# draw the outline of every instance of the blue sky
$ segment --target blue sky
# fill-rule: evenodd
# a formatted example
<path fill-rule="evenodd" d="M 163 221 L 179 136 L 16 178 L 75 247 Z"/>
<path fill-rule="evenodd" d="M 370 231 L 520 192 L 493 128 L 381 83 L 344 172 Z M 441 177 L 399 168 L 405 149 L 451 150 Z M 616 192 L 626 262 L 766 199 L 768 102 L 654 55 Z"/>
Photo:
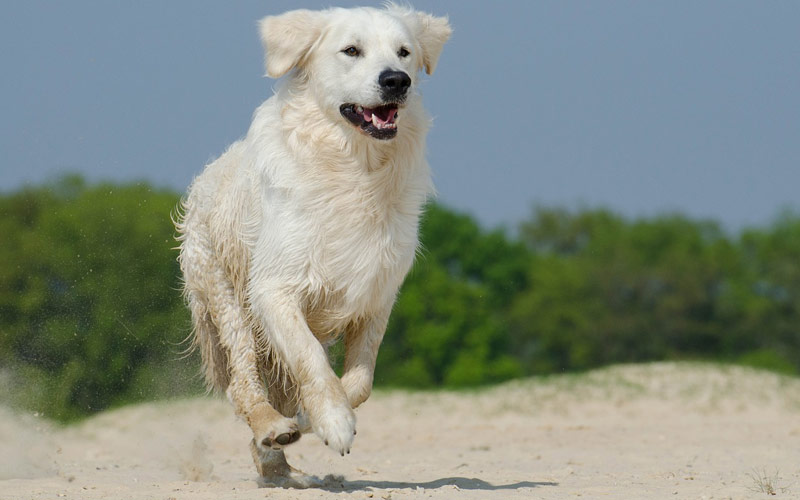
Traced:
<path fill-rule="evenodd" d="M 456 32 L 444 51 L 436 73 L 423 81 L 422 92 L 435 122 L 429 138 L 429 154 L 441 202 L 474 215 L 486 226 L 515 226 L 535 205 L 604 206 L 631 217 L 676 211 L 720 221 L 731 230 L 770 222 L 782 207 L 800 209 L 800 2 L 674 1 L 556 1 L 480 2 L 452 0 L 414 3 L 417 8 L 449 17 Z M 0 63 L 0 190 L 6 191 L 68 171 L 84 173 L 89 179 L 143 180 L 182 191 L 207 162 L 246 132 L 254 108 L 271 94 L 272 81 L 264 77 L 263 58 L 255 23 L 261 17 L 298 7 L 325 8 L 330 2 L 300 1 L 110 1 L 20 2 L 0 3 Z"/>

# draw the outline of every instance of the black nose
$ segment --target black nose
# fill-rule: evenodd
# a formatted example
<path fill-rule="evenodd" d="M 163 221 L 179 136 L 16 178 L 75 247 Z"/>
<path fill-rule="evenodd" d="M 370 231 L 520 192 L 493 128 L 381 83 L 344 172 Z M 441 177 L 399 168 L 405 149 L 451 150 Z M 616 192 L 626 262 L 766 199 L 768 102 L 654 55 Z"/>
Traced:
<path fill-rule="evenodd" d="M 411 78 L 407 73 L 400 71 L 384 70 L 379 76 L 378 81 L 384 99 L 387 100 L 404 97 L 411 84 Z"/>

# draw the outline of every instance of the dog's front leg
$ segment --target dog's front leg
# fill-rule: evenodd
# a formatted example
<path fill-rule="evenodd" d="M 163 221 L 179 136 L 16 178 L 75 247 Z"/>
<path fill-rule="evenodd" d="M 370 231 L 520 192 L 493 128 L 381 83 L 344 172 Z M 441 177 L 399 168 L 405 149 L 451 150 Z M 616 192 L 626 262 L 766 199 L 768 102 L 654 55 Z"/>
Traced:
<path fill-rule="evenodd" d="M 270 347 L 292 376 L 298 387 L 302 412 L 308 419 L 314 432 L 329 446 L 341 454 L 349 453 L 355 433 L 355 415 L 339 380 L 330 365 L 324 348 L 309 329 L 301 308 L 292 294 L 262 286 L 252 295 L 254 310 L 260 315 Z"/>
<path fill-rule="evenodd" d="M 350 404 L 354 409 L 367 400 L 371 393 L 374 372 L 378 351 L 385 332 L 391 307 L 391 306 L 365 321 L 351 325 L 345 333 L 345 352 L 344 369 L 341 381 Z"/>

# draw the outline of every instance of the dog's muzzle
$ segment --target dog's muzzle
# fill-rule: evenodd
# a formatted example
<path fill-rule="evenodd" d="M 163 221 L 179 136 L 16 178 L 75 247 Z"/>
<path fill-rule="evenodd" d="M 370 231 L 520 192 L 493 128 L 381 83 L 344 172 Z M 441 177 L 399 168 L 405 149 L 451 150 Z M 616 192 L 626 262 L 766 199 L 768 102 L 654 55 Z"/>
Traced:
<path fill-rule="evenodd" d="M 361 131 L 374 138 L 383 140 L 395 138 L 397 131 L 397 122 L 399 107 L 405 102 L 411 83 L 411 78 L 406 72 L 387 69 L 378 75 L 378 84 L 383 104 L 375 107 L 368 107 L 354 103 L 347 103 L 340 106 L 340 113 Z"/>
<path fill-rule="evenodd" d="M 397 125 L 396 121 L 399 108 L 397 103 L 391 103 L 372 108 L 366 107 L 356 104 L 343 104 L 340 108 L 340 113 L 349 121 L 363 132 L 374 138 L 383 140 L 395 138 L 397 131 Z"/>

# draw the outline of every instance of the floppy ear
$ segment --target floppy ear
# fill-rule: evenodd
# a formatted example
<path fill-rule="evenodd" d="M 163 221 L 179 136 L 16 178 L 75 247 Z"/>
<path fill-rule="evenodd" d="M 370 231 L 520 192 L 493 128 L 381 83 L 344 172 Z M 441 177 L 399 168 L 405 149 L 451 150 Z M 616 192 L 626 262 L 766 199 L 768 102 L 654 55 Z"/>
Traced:
<path fill-rule="evenodd" d="M 427 74 L 433 74 L 444 44 L 452 34 L 452 30 L 447 17 L 435 17 L 429 14 L 421 12 L 412 12 L 410 16 L 410 22 L 412 29 L 416 34 L 417 38 L 422 50 L 422 64 Z"/>
<path fill-rule="evenodd" d="M 292 11 L 276 16 L 267 16 L 259 22 L 260 33 L 265 52 L 267 75 L 273 78 L 278 78 L 302 62 L 311 47 L 321 34 L 324 14 L 323 12 L 302 9 Z"/>

